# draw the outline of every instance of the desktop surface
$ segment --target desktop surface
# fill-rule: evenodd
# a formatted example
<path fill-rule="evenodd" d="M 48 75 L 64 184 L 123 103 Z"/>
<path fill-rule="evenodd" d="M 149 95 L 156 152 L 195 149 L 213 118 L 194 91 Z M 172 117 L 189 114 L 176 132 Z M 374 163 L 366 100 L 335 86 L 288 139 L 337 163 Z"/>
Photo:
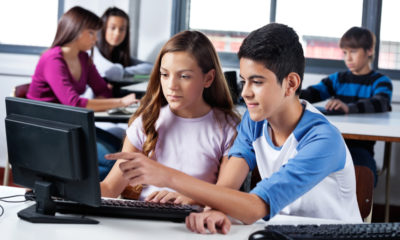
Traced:
<path fill-rule="evenodd" d="M 33 204 L 32 202 L 16 203 L 8 203 L 0 202 L 4 209 L 4 213 L 0 218 L 0 227 L 1 239 L 14 240 L 29 240 L 38 239 L 42 240 L 87 239 L 103 240 L 118 239 L 146 239 L 150 240 L 169 239 L 187 240 L 196 239 L 228 239 L 232 240 L 239 239 L 247 239 L 251 233 L 265 226 L 265 222 L 261 221 L 251 225 L 233 225 L 230 231 L 227 235 L 217 234 L 213 235 L 209 234 L 203 235 L 192 233 L 186 227 L 185 223 L 178 223 L 167 221 L 160 221 L 133 219 L 119 218 L 101 217 L 97 216 L 92 218 L 99 221 L 99 224 L 92 225 L 84 224 L 36 224 L 24 221 L 17 217 L 17 212 Z M 20 188 L 8 187 L 0 186 L 0 197 L 19 194 L 23 195 L 26 189 Z M 23 200 L 22 196 L 13 200 Z"/>

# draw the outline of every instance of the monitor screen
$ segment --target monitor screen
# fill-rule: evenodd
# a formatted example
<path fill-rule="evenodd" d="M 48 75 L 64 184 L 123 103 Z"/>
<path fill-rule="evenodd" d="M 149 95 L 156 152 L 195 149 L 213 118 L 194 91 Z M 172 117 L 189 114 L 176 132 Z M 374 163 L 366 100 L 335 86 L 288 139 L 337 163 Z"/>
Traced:
<path fill-rule="evenodd" d="M 92 110 L 51 103 L 20 98 L 6 97 L 6 116 L 5 123 L 9 162 L 12 166 L 13 180 L 17 184 L 34 190 L 36 197 L 36 205 L 19 213 L 20 218 L 33 222 L 38 222 L 42 219 L 49 218 L 44 222 L 61 222 L 65 221 L 55 215 L 56 207 L 52 200 L 54 196 L 92 206 L 99 206 L 101 202 L 98 172 L 94 118 L 94 114 Z"/>

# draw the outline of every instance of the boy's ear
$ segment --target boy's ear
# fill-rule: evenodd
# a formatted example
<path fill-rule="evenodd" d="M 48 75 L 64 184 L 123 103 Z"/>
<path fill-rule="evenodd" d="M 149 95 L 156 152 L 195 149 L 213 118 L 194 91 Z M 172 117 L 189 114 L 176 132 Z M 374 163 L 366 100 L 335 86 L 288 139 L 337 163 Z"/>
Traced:
<path fill-rule="evenodd" d="M 297 90 L 299 87 L 301 82 L 301 78 L 300 77 L 297 73 L 293 72 L 292 72 L 288 74 L 286 78 L 286 83 L 285 96 L 288 96 L 295 95 Z"/>
<path fill-rule="evenodd" d="M 367 55 L 370 59 L 372 57 L 374 53 L 374 49 L 372 48 L 367 50 L 366 51 Z"/>
<path fill-rule="evenodd" d="M 206 73 L 204 80 L 204 87 L 206 88 L 210 87 L 213 82 L 215 78 L 215 69 L 211 69 L 208 73 Z"/>

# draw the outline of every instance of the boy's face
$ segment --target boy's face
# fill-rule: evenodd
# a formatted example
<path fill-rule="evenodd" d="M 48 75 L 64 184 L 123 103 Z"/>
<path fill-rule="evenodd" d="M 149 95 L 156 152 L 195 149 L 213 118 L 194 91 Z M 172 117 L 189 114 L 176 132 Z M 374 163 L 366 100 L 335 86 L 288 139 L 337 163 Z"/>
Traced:
<path fill-rule="evenodd" d="M 240 58 L 240 73 L 241 81 L 243 85 L 243 89 L 241 94 L 247 106 L 250 116 L 253 121 L 259 121 L 264 120 L 276 114 L 283 102 L 285 94 L 284 88 L 278 83 L 276 75 L 261 63 L 245 58 Z"/>
<path fill-rule="evenodd" d="M 370 56 L 372 56 L 372 50 L 367 50 L 367 51 L 362 48 L 342 48 L 342 50 L 344 54 L 344 61 L 348 69 L 355 75 L 361 75 L 368 74 L 371 70 L 369 65 L 370 61 Z"/>

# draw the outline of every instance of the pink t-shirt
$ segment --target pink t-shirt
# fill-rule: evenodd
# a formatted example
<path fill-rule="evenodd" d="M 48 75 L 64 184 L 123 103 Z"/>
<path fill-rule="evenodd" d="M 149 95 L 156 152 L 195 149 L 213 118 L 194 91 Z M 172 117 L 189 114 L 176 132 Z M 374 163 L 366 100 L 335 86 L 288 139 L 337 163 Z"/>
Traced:
<path fill-rule="evenodd" d="M 155 150 L 155 155 L 153 158 L 164 165 L 178 170 L 197 178 L 212 183 L 216 183 L 221 158 L 228 155 L 229 147 L 235 134 L 235 129 L 233 125 L 228 123 L 222 111 L 213 109 L 205 115 L 199 118 L 184 118 L 174 115 L 168 105 L 161 108 L 159 117 L 156 123 L 156 129 L 159 135 Z M 134 147 L 141 151 L 146 138 L 143 129 L 141 117 L 138 117 L 127 130 L 127 137 Z M 142 190 L 141 199 L 142 199 L 154 191 L 161 189 L 153 186 L 148 186 Z"/>
<path fill-rule="evenodd" d="M 57 46 L 48 50 L 41 56 L 36 68 L 27 94 L 27 98 L 35 100 L 58 103 L 66 105 L 81 107 L 86 107 L 88 99 L 79 96 L 84 93 L 88 84 L 91 87 L 96 96 L 111 97 L 112 95 L 111 91 L 107 86 L 106 82 L 101 78 L 94 65 L 90 61 L 88 54 L 85 52 L 79 52 L 79 58 L 81 65 L 82 71 L 80 79 L 78 81 L 74 80 L 71 74 L 62 54 L 61 47 Z"/>

